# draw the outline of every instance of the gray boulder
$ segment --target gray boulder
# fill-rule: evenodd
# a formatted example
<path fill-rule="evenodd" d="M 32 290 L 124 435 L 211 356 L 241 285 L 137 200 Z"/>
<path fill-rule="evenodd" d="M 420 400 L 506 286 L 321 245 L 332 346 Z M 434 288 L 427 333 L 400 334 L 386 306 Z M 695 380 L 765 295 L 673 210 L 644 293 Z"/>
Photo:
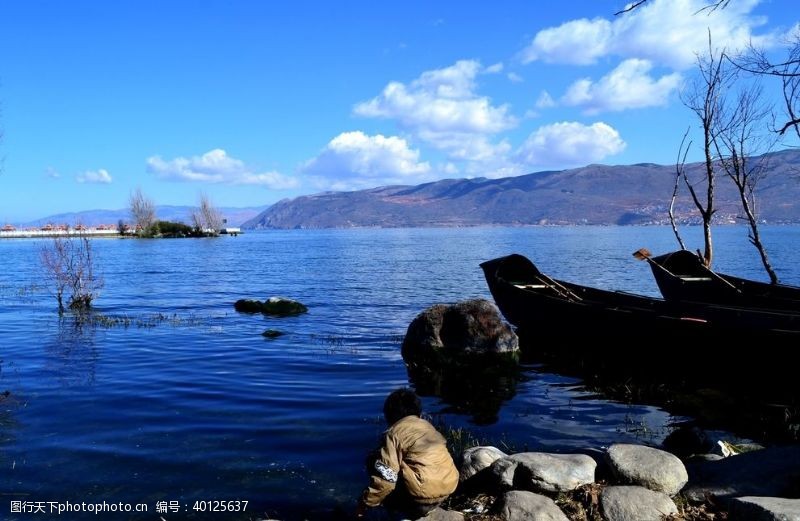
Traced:
<path fill-rule="evenodd" d="M 507 521 L 569 521 L 567 517 L 558 507 L 552 499 L 535 493 L 524 491 L 509 491 L 499 500 L 499 512 L 501 517 Z"/>
<path fill-rule="evenodd" d="M 708 495 L 721 498 L 739 496 L 792 497 L 800 497 L 800 445 L 770 448 L 741 454 L 717 461 L 692 463 L 688 465 L 690 481 L 683 493 L 692 501 L 703 501 Z"/>
<path fill-rule="evenodd" d="M 502 488 L 511 488 L 553 493 L 573 490 L 585 484 L 594 482 L 596 465 L 595 460 L 589 456 L 581 454 L 555 454 L 530 452 L 516 454 L 497 460 L 492 464 L 490 472 L 494 475 L 496 484 Z"/>
<path fill-rule="evenodd" d="M 604 489 L 600 496 L 601 509 L 607 521 L 660 521 L 669 514 L 677 514 L 678 510 L 675 504 L 666 494 L 653 491 L 643 487 L 633 486 L 611 486 Z"/>
<path fill-rule="evenodd" d="M 492 446 L 475 446 L 464 451 L 460 468 L 460 480 L 465 481 L 479 472 L 491 466 L 497 460 L 508 456 L 505 453 Z"/>
<path fill-rule="evenodd" d="M 405 359 L 428 356 L 444 350 L 459 354 L 515 353 L 519 351 L 518 337 L 507 323 L 503 321 L 499 311 L 493 303 L 484 299 L 473 299 L 451 305 L 437 304 L 420 313 L 410 324 L 402 345 L 402 354 Z"/>
<path fill-rule="evenodd" d="M 465 517 L 463 513 L 451 510 L 445 510 L 441 508 L 436 508 L 425 516 L 419 519 L 418 521 L 464 521 Z"/>
<path fill-rule="evenodd" d="M 800 521 L 800 499 L 790 499 L 770 497 L 758 497 L 748 496 L 733 499 L 729 504 L 729 521 Z"/>
<path fill-rule="evenodd" d="M 677 494 L 688 481 L 688 474 L 686 468 L 679 458 L 670 453 L 657 449 L 640 445 L 624 444 L 615 444 L 608 449 L 607 460 L 614 476 L 622 483 L 642 486 L 654 491 L 663 492 L 670 496 Z"/>

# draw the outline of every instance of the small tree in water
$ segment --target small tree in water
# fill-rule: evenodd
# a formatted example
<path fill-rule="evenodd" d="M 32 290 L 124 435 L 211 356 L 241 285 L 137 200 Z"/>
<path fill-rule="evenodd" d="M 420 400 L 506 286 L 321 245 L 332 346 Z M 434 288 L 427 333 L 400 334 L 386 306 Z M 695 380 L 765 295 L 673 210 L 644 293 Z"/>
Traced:
<path fill-rule="evenodd" d="M 97 274 L 91 241 L 84 234 L 77 237 L 55 237 L 52 242 L 44 246 L 39 253 L 45 277 L 50 283 L 50 290 L 57 300 L 59 313 L 63 313 L 66 308 L 79 312 L 88 311 L 91 307 L 92 302 L 98 295 L 104 284 L 102 277 Z"/>

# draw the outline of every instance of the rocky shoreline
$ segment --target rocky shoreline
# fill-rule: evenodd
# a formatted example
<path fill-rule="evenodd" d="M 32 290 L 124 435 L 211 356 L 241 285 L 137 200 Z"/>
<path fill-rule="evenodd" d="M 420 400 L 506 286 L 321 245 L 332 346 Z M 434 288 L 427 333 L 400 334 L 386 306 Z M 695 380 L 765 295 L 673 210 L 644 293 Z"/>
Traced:
<path fill-rule="evenodd" d="M 532 452 L 507 455 L 495 447 L 477 446 L 466 450 L 461 459 L 461 481 L 459 489 L 444 507 L 421 519 L 432 521 L 538 521 L 652 521 L 671 520 L 792 521 L 800 519 L 800 446 L 768 448 L 737 454 L 724 450 L 705 454 L 693 454 L 684 460 L 665 450 L 642 445 L 616 444 L 604 450 L 587 450 L 587 454 L 555 454 Z"/>
<path fill-rule="evenodd" d="M 696 429 L 677 429 L 665 439 L 663 448 L 618 443 L 607 448 L 587 448 L 583 454 L 557 454 L 534 452 L 507 454 L 492 446 L 476 446 L 455 457 L 460 461 L 461 481 L 458 490 L 444 505 L 423 519 L 434 521 L 519 521 L 626 521 L 697 520 L 800 521 L 800 445 L 764 449 L 759 446 L 737 447 L 723 441 L 712 442 L 705 433 Z M 402 347 L 403 357 L 409 369 L 446 371 L 454 367 L 464 367 L 477 357 L 483 368 L 512 363 L 519 349 L 516 335 L 503 320 L 493 303 L 483 300 L 471 300 L 448 306 L 434 306 L 420 313 L 410 325 Z"/>

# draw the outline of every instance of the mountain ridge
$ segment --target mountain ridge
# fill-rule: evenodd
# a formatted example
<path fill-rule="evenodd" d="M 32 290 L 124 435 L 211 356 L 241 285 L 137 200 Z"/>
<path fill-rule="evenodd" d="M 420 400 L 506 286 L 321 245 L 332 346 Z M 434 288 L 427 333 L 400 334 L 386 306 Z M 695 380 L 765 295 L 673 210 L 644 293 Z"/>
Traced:
<path fill-rule="evenodd" d="M 668 222 L 668 207 L 675 180 L 675 166 L 640 163 L 633 165 L 591 165 L 567 170 L 538 172 L 515 177 L 499 178 L 448 179 L 409 186 L 386 186 L 350 192 L 326 192 L 281 200 L 241 225 L 247 229 L 386 227 L 579 224 L 619 225 L 632 224 L 663 224 Z M 800 172 L 800 150 L 790 150 L 768 154 L 768 174 L 760 182 L 758 193 L 761 220 L 774 223 L 800 222 L 800 182 L 793 178 Z M 738 195 L 732 183 L 721 172 L 717 180 L 716 223 L 737 222 L 741 213 Z M 675 205 L 676 215 L 680 223 L 699 223 L 699 217 L 683 185 L 682 192 Z M 685 165 L 692 179 L 703 177 L 704 164 L 699 162 Z"/>

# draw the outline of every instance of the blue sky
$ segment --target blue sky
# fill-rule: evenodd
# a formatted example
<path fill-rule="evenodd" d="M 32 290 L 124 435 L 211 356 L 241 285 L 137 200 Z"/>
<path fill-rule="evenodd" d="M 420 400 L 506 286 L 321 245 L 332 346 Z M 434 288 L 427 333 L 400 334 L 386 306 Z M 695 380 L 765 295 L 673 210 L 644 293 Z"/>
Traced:
<path fill-rule="evenodd" d="M 131 191 L 139 187 L 158 204 L 194 205 L 203 191 L 219 206 L 258 206 L 303 194 L 459 177 L 499 177 L 590 164 L 673 163 L 683 133 L 694 120 L 679 100 L 680 89 L 691 77 L 695 54 L 705 46 L 709 29 L 716 44 L 734 49 L 752 41 L 779 51 L 782 38 L 796 28 L 800 12 L 794 0 L 732 0 L 727 9 L 696 15 L 704 0 L 651 0 L 630 14 L 614 16 L 626 3 L 614 0 L 555 2 L 507 1 L 368 2 L 154 1 L 71 1 L 5 0 L 0 11 L 0 145 L 0 221 L 17 222 L 68 211 L 125 208 Z"/>

